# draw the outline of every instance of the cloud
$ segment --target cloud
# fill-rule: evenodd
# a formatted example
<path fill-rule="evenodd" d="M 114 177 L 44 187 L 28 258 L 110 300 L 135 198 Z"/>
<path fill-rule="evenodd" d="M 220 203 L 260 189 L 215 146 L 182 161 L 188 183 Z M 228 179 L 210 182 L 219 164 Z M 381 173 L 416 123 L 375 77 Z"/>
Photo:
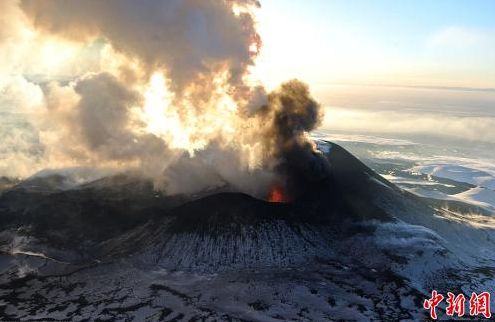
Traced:
<path fill-rule="evenodd" d="M 443 113 L 414 112 L 395 110 L 366 110 L 334 108 L 329 108 L 326 113 L 326 117 L 322 129 L 339 131 L 343 131 L 365 133 L 377 133 L 419 135 L 458 140 L 460 142 L 481 142 L 495 144 L 495 131 L 491 130 L 495 127 L 495 117 L 487 116 L 451 115 Z"/>

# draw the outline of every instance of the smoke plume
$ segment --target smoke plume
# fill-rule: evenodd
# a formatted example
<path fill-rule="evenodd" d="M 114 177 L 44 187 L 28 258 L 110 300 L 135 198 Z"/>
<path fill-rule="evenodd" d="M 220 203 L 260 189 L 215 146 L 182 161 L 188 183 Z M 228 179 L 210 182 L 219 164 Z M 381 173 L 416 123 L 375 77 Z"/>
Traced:
<path fill-rule="evenodd" d="M 153 179 L 157 188 L 171 193 L 192 192 L 226 183 L 238 190 L 261 195 L 274 183 L 283 184 L 295 198 L 297 191 L 316 178 L 323 167 L 312 143 L 307 138 L 305 134 L 318 126 L 322 117 L 321 107 L 311 96 L 307 86 L 297 80 L 289 81 L 268 95 L 260 84 L 249 79 L 250 70 L 261 47 L 253 13 L 260 5 L 255 0 L 108 0 L 104 1 L 94 0 L 10 0 L 2 4 L 10 13 L 0 24 L 10 28 L 8 44 L 30 59 L 2 64 L 40 93 L 41 97 L 26 114 L 37 131 L 43 155 L 32 169 L 80 166 L 138 169 L 145 176 Z M 49 54 L 34 59 L 37 48 Z M 1 32 L 0 47 L 8 38 Z M 83 71 L 73 66 L 78 64 L 85 67 Z M 3 92 L 7 86 L 0 82 L 0 88 Z M 11 84 L 14 78 L 9 78 L 4 84 Z M 31 71 L 47 71 L 40 75 Z"/>
<path fill-rule="evenodd" d="M 232 12 L 233 6 L 253 5 L 254 1 L 232 0 L 228 1 L 208 0 L 147 0 L 143 1 L 125 0 L 89 0 L 83 1 L 23 0 L 20 5 L 37 29 L 73 40 L 90 41 L 97 38 L 102 38 L 109 42 L 116 51 L 138 61 L 146 78 L 155 70 L 165 70 L 173 91 L 184 95 L 188 87 L 203 87 L 192 93 L 208 95 L 212 88 L 214 77 L 225 71 L 229 85 L 243 87 L 242 80 L 248 66 L 252 65 L 255 54 L 260 45 L 259 37 L 254 27 L 253 19 L 250 14 L 244 13 L 237 15 Z"/>
<path fill-rule="evenodd" d="M 264 145 L 269 149 L 267 162 L 277 162 L 273 167 L 279 175 L 279 179 L 284 187 L 285 186 L 290 199 L 294 199 L 310 185 L 323 179 L 328 172 L 326 168 L 328 164 L 320 157 L 313 143 L 305 135 L 319 126 L 323 118 L 323 112 L 319 103 L 312 98 L 306 84 L 296 80 L 292 80 L 281 85 L 280 89 L 268 95 L 268 104 L 263 106 L 259 111 L 259 115 L 266 125 L 263 135 L 265 140 Z"/>

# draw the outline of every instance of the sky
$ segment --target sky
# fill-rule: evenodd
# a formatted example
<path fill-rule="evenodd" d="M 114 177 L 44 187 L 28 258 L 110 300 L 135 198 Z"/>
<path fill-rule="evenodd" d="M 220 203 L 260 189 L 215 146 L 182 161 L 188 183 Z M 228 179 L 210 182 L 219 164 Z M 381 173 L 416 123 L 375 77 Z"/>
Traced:
<path fill-rule="evenodd" d="M 294 0 L 263 0 L 257 14 L 259 31 L 263 40 L 263 47 L 254 72 L 268 87 L 275 87 L 285 79 L 298 78 L 310 84 L 313 93 L 326 108 L 325 120 L 320 128 L 331 133 L 338 131 L 412 138 L 426 137 L 428 142 L 438 139 L 449 139 L 452 144 L 495 143 L 495 12 L 495 1 L 488 0 Z"/>
<path fill-rule="evenodd" d="M 264 44 L 256 72 L 270 87 L 285 79 L 295 77 L 304 79 L 312 85 L 330 84 L 356 84 L 424 86 L 443 86 L 485 88 L 495 88 L 495 1 L 489 0 L 405 0 L 401 1 L 387 0 L 348 0 L 344 1 L 330 0 L 264 0 L 257 14 L 259 28 Z"/>
<path fill-rule="evenodd" d="M 259 128 L 269 133 L 266 120 L 249 117 L 268 101 L 266 93 L 283 91 L 282 83 L 295 78 L 309 85 L 309 91 L 295 83 L 291 84 L 305 99 L 300 102 L 314 102 L 305 96 L 312 94 L 325 110 L 323 122 L 317 122 L 323 130 L 360 133 L 449 138 L 456 144 L 478 142 L 495 146 L 495 0 L 260 0 L 262 8 L 253 8 L 253 1 L 240 0 L 220 1 L 148 0 L 145 5 L 133 0 L 84 1 L 30 0 L 0 0 L 0 161 L 0 174 L 18 168 L 17 175 L 25 175 L 43 167 L 103 164 L 107 165 L 143 163 L 146 169 L 161 171 L 162 159 L 175 160 L 185 151 L 192 155 L 216 141 L 241 148 L 239 161 L 243 166 L 254 167 L 262 159 L 268 143 L 259 144 Z M 254 19 L 244 13 L 254 13 Z"/>

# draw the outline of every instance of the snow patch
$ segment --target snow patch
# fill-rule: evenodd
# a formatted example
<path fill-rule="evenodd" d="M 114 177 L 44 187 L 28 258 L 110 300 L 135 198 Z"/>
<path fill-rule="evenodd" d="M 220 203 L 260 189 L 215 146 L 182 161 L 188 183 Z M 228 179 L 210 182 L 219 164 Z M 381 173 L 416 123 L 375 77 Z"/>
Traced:
<path fill-rule="evenodd" d="M 454 195 L 456 198 L 468 203 L 469 203 L 493 210 L 495 210 L 495 191 L 486 188 L 480 187 L 476 187 L 467 191 Z"/>

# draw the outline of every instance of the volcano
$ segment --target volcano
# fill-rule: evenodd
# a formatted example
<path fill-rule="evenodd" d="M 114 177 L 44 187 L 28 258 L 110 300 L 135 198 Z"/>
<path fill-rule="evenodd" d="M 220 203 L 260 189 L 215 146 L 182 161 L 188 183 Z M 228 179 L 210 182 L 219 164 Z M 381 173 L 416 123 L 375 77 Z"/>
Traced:
<path fill-rule="evenodd" d="M 475 227 L 448 218 L 447 214 L 428 199 L 418 197 L 400 189 L 377 174 L 336 143 L 317 141 L 319 162 L 324 162 L 325 173 L 307 180 L 310 184 L 293 199 L 288 199 L 282 186 L 274 186 L 266 199 L 237 192 L 232 187 L 224 186 L 193 195 L 166 195 L 154 191 L 152 183 L 133 174 L 121 174 L 82 184 L 73 184 L 65 175 L 55 174 L 30 179 L 6 186 L 0 196 L 0 315 L 3 319 L 108 320 L 131 321 L 299 321 L 424 319 L 427 313 L 421 305 L 432 288 L 444 293 L 451 290 L 473 291 L 481 289 L 495 291 L 492 275 L 493 253 L 478 246 L 489 244 L 492 250 L 495 236 L 492 229 Z"/>

